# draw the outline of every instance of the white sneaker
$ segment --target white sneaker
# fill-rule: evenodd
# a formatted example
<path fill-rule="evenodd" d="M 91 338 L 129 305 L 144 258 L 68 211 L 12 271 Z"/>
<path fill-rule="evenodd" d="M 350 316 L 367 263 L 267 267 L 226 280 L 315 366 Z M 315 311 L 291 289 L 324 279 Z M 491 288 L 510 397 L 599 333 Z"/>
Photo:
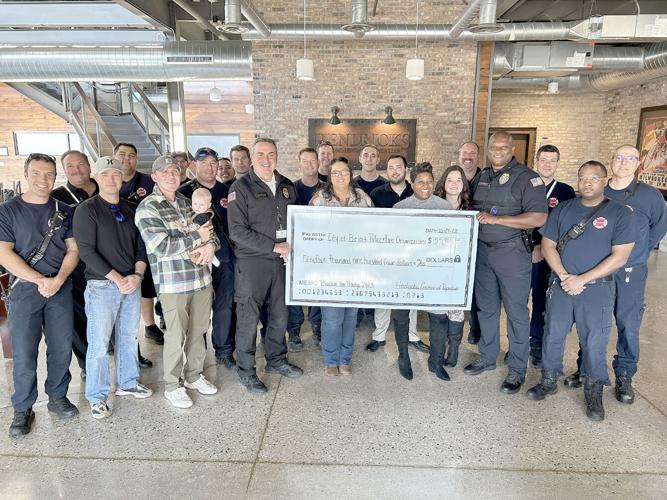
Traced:
<path fill-rule="evenodd" d="M 191 383 L 185 382 L 185 388 L 197 390 L 200 394 L 207 395 L 212 395 L 218 393 L 218 388 L 211 383 L 201 374 L 199 378 L 196 381 Z"/>
<path fill-rule="evenodd" d="M 111 416 L 112 411 L 107 405 L 106 401 L 100 401 L 91 404 L 91 413 L 93 418 L 98 419 L 103 419 Z"/>
<path fill-rule="evenodd" d="M 148 398 L 154 393 L 151 389 L 139 383 L 138 382 L 136 387 L 128 389 L 117 388 L 115 392 L 116 396 L 123 396 L 130 395 L 136 398 L 141 399 Z"/>
<path fill-rule="evenodd" d="M 177 408 L 189 408 L 193 406 L 193 401 L 188 395 L 184 387 L 180 387 L 171 391 L 165 391 L 164 394 L 165 398 L 170 401 L 173 406 Z"/>

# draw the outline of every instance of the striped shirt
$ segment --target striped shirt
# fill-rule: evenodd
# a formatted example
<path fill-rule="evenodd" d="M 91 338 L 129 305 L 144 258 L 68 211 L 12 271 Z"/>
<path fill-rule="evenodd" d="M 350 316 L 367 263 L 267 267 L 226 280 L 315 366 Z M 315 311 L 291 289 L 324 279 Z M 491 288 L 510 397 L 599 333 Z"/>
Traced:
<path fill-rule="evenodd" d="M 135 223 L 145 244 L 156 290 L 161 294 L 175 294 L 192 293 L 208 287 L 212 282 L 210 266 L 194 264 L 190 256 L 190 251 L 203 243 L 198 232 L 187 229 L 188 222 L 194 214 L 189 199 L 177 192 L 174 203 L 167 200 L 156 185 L 152 193 L 141 202 L 136 210 Z M 220 244 L 217 236 L 211 235 L 217 249 Z"/>

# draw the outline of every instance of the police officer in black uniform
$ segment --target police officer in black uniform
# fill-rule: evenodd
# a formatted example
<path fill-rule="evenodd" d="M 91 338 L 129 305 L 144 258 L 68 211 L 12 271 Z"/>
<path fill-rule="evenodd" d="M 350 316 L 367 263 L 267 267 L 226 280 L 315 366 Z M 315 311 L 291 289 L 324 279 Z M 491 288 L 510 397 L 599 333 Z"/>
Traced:
<path fill-rule="evenodd" d="M 213 226 L 220 243 L 220 249 L 215 253 L 220 265 L 212 267 L 212 275 L 214 295 L 213 301 L 212 332 L 211 337 L 217 363 L 222 365 L 231 370 L 236 364 L 233 355 L 234 343 L 235 318 L 233 311 L 234 277 L 233 250 L 228 236 L 227 219 L 228 187 L 216 179 L 218 164 L 218 153 L 210 148 L 205 147 L 197 150 L 194 156 L 195 168 L 195 178 L 181 186 L 178 191 L 191 200 L 193 191 L 201 187 L 208 189 L 211 194 L 211 204 L 214 215 Z"/>
<path fill-rule="evenodd" d="M 540 231 L 543 235 L 542 244 L 543 255 L 553 271 L 547 295 L 546 331 L 543 341 L 543 372 L 541 382 L 527 391 L 528 398 L 540 400 L 557 391 L 557 380 L 563 373 L 563 359 L 566 337 L 575 322 L 587 374 L 584 391 L 587 417 L 597 422 L 604 419 L 602 396 L 604 384 L 608 382 L 606 355 L 611 328 L 615 290 L 613 273 L 625 264 L 631 252 L 638 233 L 631 211 L 620 203 L 606 199 L 604 195 L 607 173 L 605 166 L 596 161 L 587 161 L 580 167 L 578 185 L 581 198 L 568 200 L 558 205 L 549 216 L 547 223 Z"/>
<path fill-rule="evenodd" d="M 465 374 L 476 375 L 496 368 L 496 359 L 500 351 L 499 337 L 500 333 L 499 325 L 501 300 L 507 314 L 507 330 L 509 342 L 508 374 L 501 386 L 501 391 L 507 394 L 517 393 L 525 379 L 529 350 L 529 316 L 527 304 L 531 278 L 531 245 L 529 229 L 542 226 L 546 222 L 547 210 L 544 184 L 539 175 L 517 161 L 513 156 L 514 148 L 510 134 L 504 131 L 494 133 L 489 140 L 489 160 L 491 164 L 473 179 L 473 208 L 480 211 L 477 217 L 479 222 L 478 247 L 474 288 L 481 331 L 479 346 L 480 358 L 464 368 Z"/>
<path fill-rule="evenodd" d="M 293 183 L 275 170 L 277 161 L 277 149 L 274 139 L 258 138 L 252 148 L 252 167 L 248 174 L 236 180 L 232 186 L 228 198 L 228 212 L 230 236 L 236 247 L 235 288 L 235 299 L 237 310 L 236 342 L 237 354 L 237 369 L 241 383 L 250 393 L 261 394 L 267 392 L 267 388 L 257 376 L 255 365 L 256 332 L 261 310 L 266 304 L 268 310 L 267 331 L 265 341 L 266 373 L 277 373 L 292 378 L 300 377 L 303 373 L 300 368 L 288 362 L 285 334 L 287 323 L 287 308 L 285 304 L 285 262 L 288 258 L 289 246 L 286 240 L 287 205 L 297 204 L 297 194 Z"/>
<path fill-rule="evenodd" d="M 632 378 L 636 372 L 639 356 L 639 333 L 644 311 L 644 296 L 647 274 L 647 261 L 650 253 L 665 235 L 667 230 L 667 211 L 663 197 L 657 189 L 635 179 L 635 175 L 639 167 L 639 151 L 631 145 L 623 145 L 616 149 L 612 158 L 611 169 L 611 178 L 605 189 L 605 196 L 627 206 L 632 210 L 634 217 L 633 223 L 638 229 L 638 238 L 627 263 L 613 275 L 616 288 L 616 296 L 614 310 L 618 335 L 613 367 L 616 376 L 615 397 L 621 403 L 630 404 L 634 403 L 634 391 L 631 384 Z M 567 377 L 566 381 L 569 388 L 581 386 L 583 373 L 578 369 L 576 373 Z M 577 366 L 581 369 L 581 355 Z"/>
<path fill-rule="evenodd" d="M 551 271 L 542 254 L 541 247 L 541 234 L 536 230 L 532 232 L 533 241 L 531 291 L 532 305 L 530 324 L 530 357 L 534 366 L 541 367 L 542 349 L 542 340 L 544 333 L 544 317 L 546 301 L 546 293 L 548 286 L 548 278 Z M 575 191 L 571 186 L 554 178 L 560 159 L 560 151 L 555 145 L 547 144 L 539 148 L 536 157 L 536 165 L 537 171 L 545 185 L 547 203 L 549 213 L 561 202 L 575 197 Z"/>

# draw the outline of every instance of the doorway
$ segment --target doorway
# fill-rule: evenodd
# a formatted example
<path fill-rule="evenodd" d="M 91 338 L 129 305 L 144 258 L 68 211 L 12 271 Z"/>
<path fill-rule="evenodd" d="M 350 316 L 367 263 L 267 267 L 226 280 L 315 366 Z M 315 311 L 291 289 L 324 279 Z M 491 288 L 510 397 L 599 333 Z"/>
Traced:
<path fill-rule="evenodd" d="M 536 140 L 537 128 L 489 128 L 489 138 L 494 132 L 501 131 L 509 132 L 512 136 L 515 152 L 514 154 L 518 162 L 528 166 L 531 170 L 533 167 L 536 145 Z"/>

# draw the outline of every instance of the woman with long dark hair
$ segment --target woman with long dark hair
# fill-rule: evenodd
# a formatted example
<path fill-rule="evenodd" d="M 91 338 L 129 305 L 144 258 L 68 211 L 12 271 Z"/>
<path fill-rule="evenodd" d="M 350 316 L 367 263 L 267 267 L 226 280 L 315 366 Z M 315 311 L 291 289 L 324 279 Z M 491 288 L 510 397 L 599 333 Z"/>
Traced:
<path fill-rule="evenodd" d="M 324 371 L 326 376 L 347 375 L 351 374 L 351 362 L 354 345 L 357 314 L 357 307 L 342 307 L 322 306 L 321 344 L 325 367 Z M 316 192 L 310 201 L 310 205 L 317 206 L 342 207 L 371 207 L 372 203 L 370 197 L 355 185 L 352 174 L 352 170 L 346 158 L 340 157 L 333 160 L 327 182 L 324 188 Z"/>

